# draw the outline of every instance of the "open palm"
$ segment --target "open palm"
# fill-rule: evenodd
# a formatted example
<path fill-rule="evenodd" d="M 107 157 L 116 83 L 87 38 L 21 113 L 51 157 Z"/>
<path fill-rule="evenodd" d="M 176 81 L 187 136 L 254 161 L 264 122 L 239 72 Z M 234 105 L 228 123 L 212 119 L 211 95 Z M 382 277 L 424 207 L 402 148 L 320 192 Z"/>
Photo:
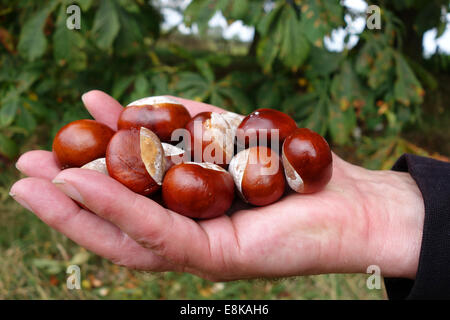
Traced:
<path fill-rule="evenodd" d="M 33 212 L 47 224 L 88 249 L 118 264 L 131 268 L 152 271 L 176 271 L 189 272 L 216 281 L 261 277 L 275 277 L 336 272 L 364 272 L 369 265 L 378 264 L 387 275 L 400 275 L 414 277 L 420 248 L 423 204 L 419 190 L 408 174 L 394 172 L 370 171 L 350 164 L 333 154 L 333 178 L 324 190 L 313 195 L 302 195 L 290 192 L 278 202 L 264 207 L 250 207 L 239 201 L 235 203 L 232 214 L 208 220 L 196 221 L 166 209 L 150 199 L 134 193 L 113 179 L 94 171 L 76 168 L 60 171 L 51 152 L 37 150 L 24 153 L 16 165 L 28 177 L 15 183 L 10 194 L 20 203 Z M 111 97 L 99 91 L 92 91 L 82 96 L 86 107 L 95 119 L 115 129 L 122 106 Z M 221 111 L 217 107 L 174 97 L 182 102 L 193 115 L 203 111 Z M 89 211 L 79 207 L 75 201 L 83 204 Z"/>

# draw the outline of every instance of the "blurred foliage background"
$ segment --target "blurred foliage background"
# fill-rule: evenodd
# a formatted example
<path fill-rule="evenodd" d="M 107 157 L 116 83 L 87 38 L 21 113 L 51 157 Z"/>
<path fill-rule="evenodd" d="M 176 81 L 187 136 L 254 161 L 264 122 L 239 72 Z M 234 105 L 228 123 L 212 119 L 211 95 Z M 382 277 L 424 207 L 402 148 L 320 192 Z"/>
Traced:
<path fill-rule="evenodd" d="M 350 20 L 367 16 L 336 0 L 165 0 L 154 1 L 134 0 L 68 0 L 16 1 L 0 0 L 0 298 L 323 298 L 384 298 L 383 290 L 368 290 L 365 285 L 366 276 L 350 275 L 330 275 L 271 281 L 243 281 L 224 284 L 213 284 L 190 275 L 137 273 L 120 268 L 88 253 L 41 223 L 30 213 L 26 213 L 8 198 L 8 189 L 19 176 L 13 165 L 19 154 L 30 149 L 50 149 L 53 136 L 61 126 L 76 119 L 89 117 L 81 102 L 80 95 L 91 89 L 104 90 L 125 105 L 135 99 L 147 96 L 169 94 L 207 102 L 245 115 L 258 107 L 276 108 L 290 114 L 298 124 L 315 130 L 326 137 L 336 153 L 348 160 L 372 169 L 388 169 L 402 153 L 409 152 L 447 160 L 450 153 L 450 56 L 438 50 L 429 57 L 424 58 L 422 41 L 425 31 L 435 28 L 439 37 L 448 27 L 449 0 L 420 0 L 370 1 L 380 7 L 381 30 L 363 29 L 355 45 L 350 45 L 351 31 L 345 37 L 343 51 L 330 51 L 323 40 L 339 28 L 350 31 Z M 229 24 L 239 21 L 255 30 L 252 41 L 227 40 L 207 23 L 219 11 Z M 83 271 L 83 291 L 65 290 L 65 267 L 75 261 Z M 164 29 L 164 6 L 183 14 L 184 24 L 197 32 L 183 34 L 175 27 Z M 66 25 L 67 7 L 76 3 L 81 9 L 81 30 L 69 30 Z"/>

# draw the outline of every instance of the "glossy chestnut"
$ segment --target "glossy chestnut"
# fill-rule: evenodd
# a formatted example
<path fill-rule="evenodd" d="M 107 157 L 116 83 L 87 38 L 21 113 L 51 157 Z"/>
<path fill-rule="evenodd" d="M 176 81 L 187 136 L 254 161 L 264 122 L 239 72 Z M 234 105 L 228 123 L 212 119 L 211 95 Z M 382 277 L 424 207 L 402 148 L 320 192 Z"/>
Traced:
<path fill-rule="evenodd" d="M 277 110 L 265 108 L 261 108 L 254 111 L 243 119 L 238 128 L 236 133 L 238 145 L 244 145 L 246 149 L 250 146 L 271 146 L 272 132 L 273 134 L 275 129 L 278 134 L 278 140 L 277 142 L 280 149 L 284 140 L 284 139 L 292 133 L 297 127 L 296 123 L 289 115 Z"/>
<path fill-rule="evenodd" d="M 270 204 L 280 199 L 284 193 L 285 187 L 285 179 L 282 165 L 279 157 L 277 153 L 271 149 L 263 146 L 256 146 L 239 152 L 231 161 L 228 170 L 233 178 L 240 195 L 242 199 L 251 204 L 257 206 L 262 206 Z"/>
<path fill-rule="evenodd" d="M 143 195 L 150 195 L 157 191 L 160 187 L 164 171 L 164 152 L 159 138 L 151 131 L 145 128 L 139 130 L 135 129 L 123 130 L 119 130 L 112 138 L 108 146 L 106 154 L 106 164 L 109 175 L 133 191 Z"/>
<path fill-rule="evenodd" d="M 213 112 L 202 112 L 193 117 L 186 125 L 188 137 L 184 138 L 189 141 L 186 149 L 188 149 L 191 157 L 195 162 L 207 162 L 217 164 L 225 168 L 231 160 L 234 152 L 234 140 L 237 127 L 243 118 L 243 116 L 230 112 L 219 113 Z"/>
<path fill-rule="evenodd" d="M 173 166 L 166 174 L 163 181 L 162 190 L 162 194 L 163 200 L 167 208 L 188 217 L 204 219 L 213 218 L 225 214 L 232 204 L 235 195 L 233 179 L 228 172 L 219 166 L 209 163 L 200 163 L 188 162 Z"/>
<path fill-rule="evenodd" d="M 140 99 L 129 104 L 121 113 L 118 120 L 118 129 L 128 129 L 133 128 L 137 129 L 144 127 L 151 130 L 164 142 L 171 142 L 171 137 L 174 130 L 185 127 L 186 123 L 191 119 L 189 112 L 181 103 L 167 97 L 161 96 Z"/>
<path fill-rule="evenodd" d="M 324 188 L 331 178 L 332 174 L 332 154 L 329 146 L 326 140 L 319 134 L 307 128 L 299 128 L 294 131 L 284 142 L 282 150 L 282 157 L 286 178 L 289 185 L 292 189 L 299 193 L 313 193 L 319 191 Z"/>
<path fill-rule="evenodd" d="M 71 122 L 60 129 L 54 139 L 52 148 L 57 161 L 63 169 L 71 167 L 80 167 L 92 161 L 105 156 L 107 146 L 114 133 L 112 129 L 102 123 L 92 120 L 84 119 Z"/>

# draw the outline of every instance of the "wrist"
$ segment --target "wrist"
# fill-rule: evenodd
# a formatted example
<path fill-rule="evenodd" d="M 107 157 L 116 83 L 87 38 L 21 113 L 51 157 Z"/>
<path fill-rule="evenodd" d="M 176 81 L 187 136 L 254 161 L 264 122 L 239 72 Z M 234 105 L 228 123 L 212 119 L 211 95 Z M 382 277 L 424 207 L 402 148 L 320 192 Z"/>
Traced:
<path fill-rule="evenodd" d="M 370 208 L 367 212 L 370 216 L 372 236 L 369 240 L 369 249 L 366 256 L 366 269 L 370 265 L 378 265 L 384 277 L 397 277 L 414 279 L 417 272 L 421 246 L 425 211 L 422 195 L 416 183 L 409 173 L 390 171 L 369 171 L 372 175 L 372 183 L 368 186 L 374 188 L 368 195 Z"/>

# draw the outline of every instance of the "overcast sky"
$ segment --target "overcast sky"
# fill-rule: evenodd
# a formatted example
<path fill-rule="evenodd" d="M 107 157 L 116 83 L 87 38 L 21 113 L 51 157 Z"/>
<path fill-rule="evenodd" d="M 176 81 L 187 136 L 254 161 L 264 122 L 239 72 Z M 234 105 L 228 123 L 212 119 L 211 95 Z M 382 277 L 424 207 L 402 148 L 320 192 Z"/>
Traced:
<path fill-rule="evenodd" d="M 346 29 L 340 28 L 332 32 L 331 36 L 324 39 L 325 46 L 330 50 L 337 51 L 342 51 L 344 48 L 344 39 L 348 32 L 351 34 L 348 46 L 353 47 L 359 40 L 358 34 L 364 30 L 365 26 L 365 19 L 361 17 L 354 20 L 348 15 L 344 17 L 348 26 Z M 217 12 L 208 23 L 210 27 L 220 26 L 224 31 L 222 36 L 228 40 L 236 36 L 243 41 L 252 41 L 254 33 L 254 28 L 243 25 L 242 21 L 237 21 L 228 26 L 226 20 L 221 13 Z M 425 56 L 429 56 L 435 52 L 438 47 L 443 51 L 450 54 L 450 23 L 447 23 L 446 30 L 440 38 L 436 39 L 437 30 L 433 29 L 426 32 L 423 39 L 424 51 Z M 187 28 L 182 22 L 182 15 L 174 10 L 166 8 L 162 10 L 165 20 L 163 26 L 164 30 L 178 25 L 178 30 L 182 33 L 187 34 L 192 33 L 196 33 L 197 29 L 195 25 L 191 28 Z M 361 12 L 365 12 L 368 4 L 362 0 L 343 0 L 343 4 L 353 10 Z M 191 0 L 182 0 L 182 8 L 187 7 Z M 159 0 L 164 4 L 170 3 L 170 0 Z M 450 21 L 450 12 L 447 16 L 447 21 Z"/>

